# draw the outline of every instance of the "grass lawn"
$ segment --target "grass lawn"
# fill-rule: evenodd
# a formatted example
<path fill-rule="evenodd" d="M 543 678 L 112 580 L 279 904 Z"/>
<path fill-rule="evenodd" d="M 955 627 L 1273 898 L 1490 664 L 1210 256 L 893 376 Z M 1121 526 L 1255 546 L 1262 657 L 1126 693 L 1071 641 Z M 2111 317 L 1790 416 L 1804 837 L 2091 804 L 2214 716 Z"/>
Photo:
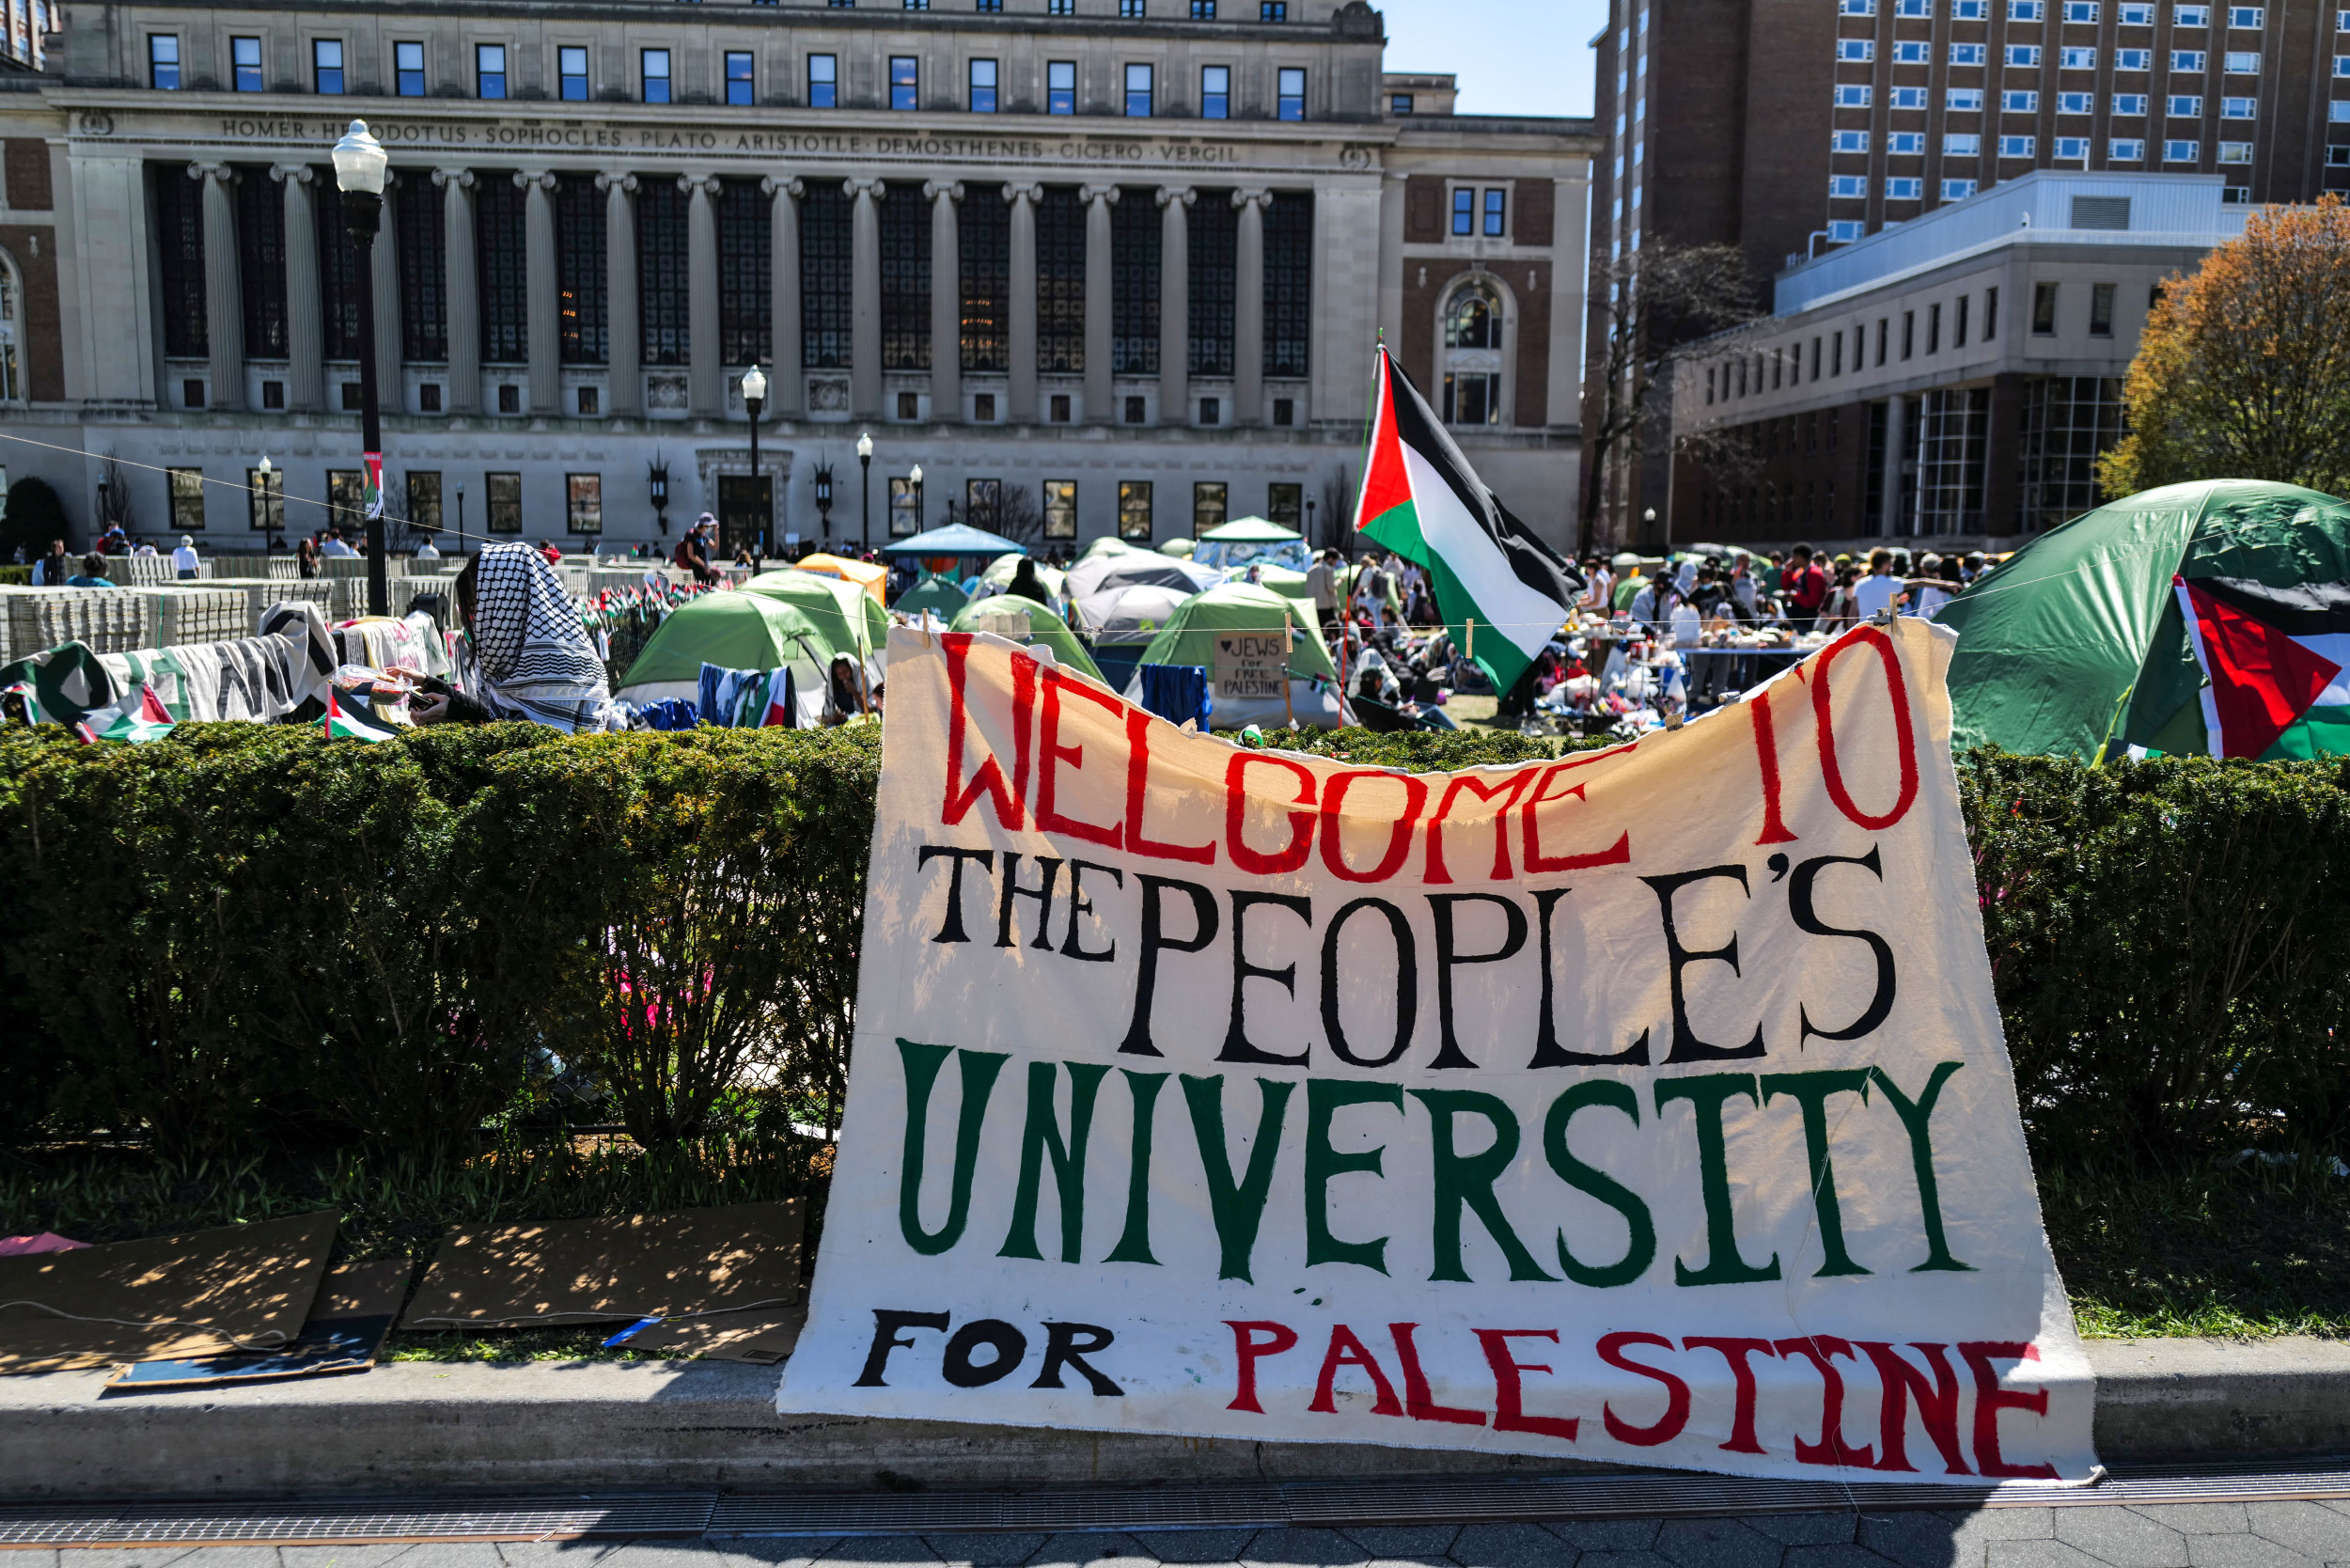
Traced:
<path fill-rule="evenodd" d="M 135 1151 L 80 1151 L 0 1168 L 0 1235 L 49 1230 L 96 1243 L 337 1207 L 344 1215 L 338 1260 L 426 1256 L 447 1227 L 718 1205 L 807 1193 L 819 1225 L 829 1156 L 821 1144 L 787 1140 L 740 1148 L 715 1139 L 705 1147 L 649 1157 L 624 1141 L 495 1152 L 468 1160 L 366 1162 L 349 1156 L 285 1168 L 165 1165 Z M 2325 1160 L 2309 1157 L 2287 1169 L 2188 1167 L 2155 1172 L 2044 1170 L 2040 1187 L 2052 1246 L 2087 1337 L 2350 1335 L 2350 1181 L 2322 1174 Z M 391 1360 L 634 1359 L 635 1352 L 601 1346 L 619 1325 L 485 1334 L 458 1331 L 396 1334 L 386 1352 Z"/>

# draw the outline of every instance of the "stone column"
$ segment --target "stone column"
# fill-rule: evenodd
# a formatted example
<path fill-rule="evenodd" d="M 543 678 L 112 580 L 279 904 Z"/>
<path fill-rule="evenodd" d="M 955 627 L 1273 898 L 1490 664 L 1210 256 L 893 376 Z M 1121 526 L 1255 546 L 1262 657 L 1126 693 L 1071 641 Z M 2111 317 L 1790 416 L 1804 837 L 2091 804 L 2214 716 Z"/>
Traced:
<path fill-rule="evenodd" d="M 1905 445 L 1906 400 L 1897 395 L 1888 399 L 1887 436 L 1882 473 L 1882 498 L 1876 531 L 1882 536 L 1892 537 L 1902 533 L 1901 482 Z"/>
<path fill-rule="evenodd" d="M 1189 187 L 1161 187 L 1155 196 L 1162 211 L 1160 314 L 1160 425 L 1179 428 L 1189 424 L 1188 389 L 1189 298 L 1188 290 L 1188 211 L 1198 195 Z"/>
<path fill-rule="evenodd" d="M 931 181 L 923 189 L 932 202 L 931 316 L 931 383 L 932 418 L 937 421 L 961 422 L 961 289 L 958 204 L 965 193 L 961 182 Z"/>
<path fill-rule="evenodd" d="M 1004 186 L 1003 196 L 1010 207 L 1009 227 L 1008 414 L 1011 423 L 1034 423 L 1039 416 L 1037 384 L 1038 277 L 1034 210 L 1042 195 L 1041 185 L 1013 183 Z"/>
<path fill-rule="evenodd" d="M 559 307 L 552 193 L 556 177 L 543 171 L 516 172 L 513 181 L 526 192 L 525 222 L 527 405 L 530 414 L 543 416 L 559 412 Z"/>
<path fill-rule="evenodd" d="M 1246 427 L 1261 423 L 1264 342 L 1263 297 L 1264 278 L 1263 212 L 1271 200 L 1269 190 L 1236 190 L 1231 197 L 1238 210 L 1235 286 L 1235 360 L 1233 425 Z"/>
<path fill-rule="evenodd" d="M 606 193 L 606 275 L 608 334 L 606 411 L 614 417 L 634 417 L 642 415 L 641 333 L 636 234 L 633 200 L 637 182 L 634 175 L 605 172 L 597 176 L 597 185 Z"/>
<path fill-rule="evenodd" d="M 886 196 L 884 182 L 876 179 L 854 179 L 844 181 L 844 191 L 853 200 L 852 410 L 860 421 L 881 416 L 882 391 L 878 202 Z"/>
<path fill-rule="evenodd" d="M 806 380 L 803 361 L 800 274 L 800 240 L 796 199 L 805 194 L 805 184 L 797 179 L 778 180 L 771 176 L 762 180 L 761 190 L 771 197 L 771 322 L 774 362 L 771 372 L 770 407 L 777 418 L 796 417 L 804 413 Z"/>
<path fill-rule="evenodd" d="M 725 376 L 721 356 L 718 258 L 715 203 L 718 182 L 715 176 L 685 176 L 679 185 L 689 194 L 689 412 L 697 418 L 719 419 L 726 416 Z"/>
<path fill-rule="evenodd" d="M 213 409 L 243 410 L 245 406 L 243 337 L 240 263 L 232 184 L 236 174 L 227 165 L 190 164 L 189 178 L 202 180 L 209 373 L 208 406 Z"/>
<path fill-rule="evenodd" d="M 283 183 L 287 254 L 286 268 L 289 323 L 289 364 L 287 407 L 294 413 L 318 413 L 324 407 L 323 374 L 322 308 L 317 220 L 312 196 L 313 169 L 306 165 L 276 165 L 270 171 L 272 179 Z"/>
<path fill-rule="evenodd" d="M 448 384 L 445 406 L 451 415 L 478 415 L 481 410 L 480 316 L 478 285 L 478 262 L 471 191 L 476 178 L 469 168 L 436 169 L 432 180 L 443 187 L 445 211 L 446 306 Z"/>
<path fill-rule="evenodd" d="M 415 192 L 400 192 L 398 177 L 387 172 L 386 186 L 371 259 L 371 289 L 375 321 L 377 385 L 380 413 L 392 416 L 405 412 L 404 343 L 400 316 L 401 289 L 394 213 L 397 201 L 415 198 Z"/>
<path fill-rule="evenodd" d="M 1117 422 L 1112 377 L 1113 229 L 1110 209 L 1120 196 L 1116 185 L 1090 185 L 1080 188 L 1080 198 L 1087 207 L 1087 247 L 1084 335 L 1084 390 L 1087 423 L 1103 424 Z"/>

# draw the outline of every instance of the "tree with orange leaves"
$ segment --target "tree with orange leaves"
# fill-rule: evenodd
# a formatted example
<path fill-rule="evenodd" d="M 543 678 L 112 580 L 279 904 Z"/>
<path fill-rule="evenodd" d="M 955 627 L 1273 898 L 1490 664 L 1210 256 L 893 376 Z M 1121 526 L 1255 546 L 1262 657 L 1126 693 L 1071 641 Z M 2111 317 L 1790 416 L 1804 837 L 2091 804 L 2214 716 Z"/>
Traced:
<path fill-rule="evenodd" d="M 2123 390 L 2130 433 L 2098 463 L 2098 478 L 2107 495 L 2118 496 L 2172 482 L 2222 478 L 2283 481 L 2336 494 L 2350 494 L 2350 208 L 2330 192 L 2314 204 L 2255 210 L 2242 236 L 2215 249 L 2190 277 L 2172 276 L 2150 316 Z"/>

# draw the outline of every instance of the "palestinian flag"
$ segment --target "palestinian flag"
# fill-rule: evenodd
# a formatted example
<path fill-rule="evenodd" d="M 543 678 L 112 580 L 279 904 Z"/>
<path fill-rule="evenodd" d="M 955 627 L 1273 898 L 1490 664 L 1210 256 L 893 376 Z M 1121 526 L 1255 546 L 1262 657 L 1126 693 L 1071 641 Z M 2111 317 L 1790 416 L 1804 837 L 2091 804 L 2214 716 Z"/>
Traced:
<path fill-rule="evenodd" d="M 347 738 L 374 743 L 394 739 L 395 730 L 375 713 L 366 698 L 355 692 L 339 689 L 329 682 L 326 696 L 326 710 L 321 721 L 322 733 L 327 739 Z"/>
<path fill-rule="evenodd" d="M 1506 693 L 1559 630 L 1584 582 L 1577 571 L 1510 512 L 1477 476 L 1436 416 L 1383 346 L 1379 349 L 1375 408 L 1355 527 L 1383 547 L 1425 568 L 1431 573 L 1439 610 L 1454 640 Z"/>
<path fill-rule="evenodd" d="M 2350 753 L 2350 583 L 2306 583 L 2279 588 L 2245 579 L 2174 577 L 2174 588 L 2204 682 L 2201 698 L 2211 756 L 2278 760 Z"/>

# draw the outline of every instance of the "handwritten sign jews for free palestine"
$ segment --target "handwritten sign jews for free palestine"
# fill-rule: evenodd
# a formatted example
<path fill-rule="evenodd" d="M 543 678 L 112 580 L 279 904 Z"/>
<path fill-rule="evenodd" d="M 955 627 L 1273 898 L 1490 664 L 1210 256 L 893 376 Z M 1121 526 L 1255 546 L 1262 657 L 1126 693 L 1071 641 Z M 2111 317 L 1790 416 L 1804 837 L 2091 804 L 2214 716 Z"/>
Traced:
<path fill-rule="evenodd" d="M 1910 619 L 1852 631 L 1747 702 L 1610 752 L 1419 777 L 1186 734 L 997 638 L 896 633 L 850 1095 L 807 1331 L 784 1373 L 781 1409 L 1219 1436 L 1461 1448 L 1794 1476 L 2080 1480 L 2092 1470 L 2092 1384 L 2043 1231 L 1982 942 L 1949 747 L 1948 632 Z"/>

